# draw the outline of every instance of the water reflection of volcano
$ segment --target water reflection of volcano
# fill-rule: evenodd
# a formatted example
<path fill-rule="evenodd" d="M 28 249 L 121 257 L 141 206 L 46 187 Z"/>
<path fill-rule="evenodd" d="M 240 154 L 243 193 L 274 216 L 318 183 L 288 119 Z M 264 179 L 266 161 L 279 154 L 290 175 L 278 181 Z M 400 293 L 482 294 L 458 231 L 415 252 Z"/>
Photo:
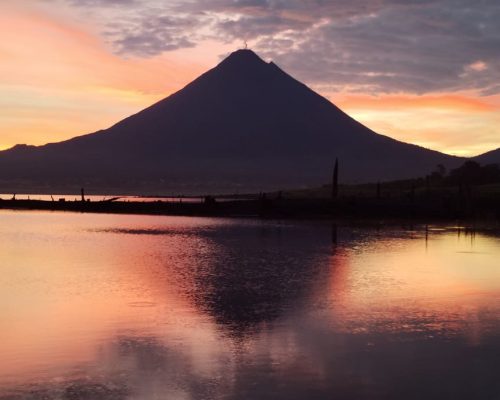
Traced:
<path fill-rule="evenodd" d="M 15 274 L 32 279 L 39 269 L 29 269 L 30 258 L 3 276 L 2 296 L 15 300 L 10 322 L 2 324 L 3 370 L 15 371 L 15 379 L 0 383 L 0 400 L 38 400 L 276 399 L 390 399 L 499 399 L 498 363 L 500 355 L 500 303 L 499 238 L 477 236 L 429 230 L 427 245 L 424 231 L 388 229 L 341 228 L 332 231 L 330 224 L 184 219 L 153 220 L 149 225 L 140 220 L 134 225 L 128 219 L 112 225 L 107 217 L 99 216 L 96 223 L 117 228 L 84 234 L 78 233 L 64 255 L 46 243 L 64 243 L 66 231 L 46 240 L 30 241 L 37 251 L 39 263 L 52 266 L 43 277 L 51 284 L 33 283 L 22 297 L 26 279 L 16 286 Z M 11 241 L 8 245 L 22 255 L 21 240 Z M 6 335 L 19 319 L 22 323 L 13 335 Z M 19 347 L 17 352 L 6 352 L 8 344 Z"/>
<path fill-rule="evenodd" d="M 195 273 L 194 279 L 199 290 L 194 295 L 194 301 L 201 310 L 213 316 L 217 323 L 234 332 L 239 332 L 251 329 L 261 323 L 270 322 L 284 313 L 287 309 L 304 301 L 311 293 L 312 287 L 328 273 L 327 257 L 329 252 L 329 227 L 323 227 L 318 234 L 318 227 L 304 227 L 284 226 L 267 224 L 259 227 L 240 225 L 236 225 L 208 233 L 208 238 L 213 245 L 213 252 L 207 260 Z"/>

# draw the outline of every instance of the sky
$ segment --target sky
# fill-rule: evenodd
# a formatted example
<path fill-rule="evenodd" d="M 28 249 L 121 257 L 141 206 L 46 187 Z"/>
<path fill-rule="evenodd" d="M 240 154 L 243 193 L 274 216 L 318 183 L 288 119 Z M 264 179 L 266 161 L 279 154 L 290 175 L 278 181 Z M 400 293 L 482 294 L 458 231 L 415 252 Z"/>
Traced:
<path fill-rule="evenodd" d="M 22 143 L 38 145 L 63 140 L 109 127 L 120 120 L 175 92 L 245 43 L 267 61 L 271 61 L 327 98 L 353 117 L 377 132 L 401 140 L 455 155 L 472 156 L 500 147 L 500 0 L 145 0 L 0 0 L 0 150 Z"/>

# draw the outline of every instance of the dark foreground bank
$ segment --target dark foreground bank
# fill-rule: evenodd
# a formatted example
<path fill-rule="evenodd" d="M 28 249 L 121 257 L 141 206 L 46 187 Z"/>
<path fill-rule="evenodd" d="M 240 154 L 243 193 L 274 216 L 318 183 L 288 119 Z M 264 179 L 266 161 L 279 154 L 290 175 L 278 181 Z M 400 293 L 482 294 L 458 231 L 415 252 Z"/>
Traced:
<path fill-rule="evenodd" d="M 134 201 L 54 201 L 9 199 L 0 201 L 0 209 L 64 211 L 92 213 L 106 213 L 197 216 L 230 217 L 291 218 L 389 218 L 408 218 L 412 219 L 427 218 L 452 219 L 477 218 L 500 221 L 500 200 L 495 196 L 478 197 L 473 199 L 456 196 L 438 196 L 409 194 L 403 196 L 379 198 L 351 196 L 341 197 L 337 199 L 305 198 L 284 198 L 279 195 L 261 196 L 254 199 L 241 199 L 220 201 L 212 197 L 207 197 L 201 202 L 163 201 L 144 202 Z"/>

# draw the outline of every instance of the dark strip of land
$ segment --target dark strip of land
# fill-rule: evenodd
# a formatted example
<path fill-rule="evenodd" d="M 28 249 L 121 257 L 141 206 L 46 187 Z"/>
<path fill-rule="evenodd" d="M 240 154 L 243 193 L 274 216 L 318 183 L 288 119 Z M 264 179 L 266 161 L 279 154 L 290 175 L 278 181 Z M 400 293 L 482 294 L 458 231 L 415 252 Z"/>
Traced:
<path fill-rule="evenodd" d="M 379 192 L 374 196 L 369 196 L 365 193 L 348 192 L 335 198 L 315 198 L 291 192 L 287 193 L 277 193 L 258 196 L 254 199 L 245 199 L 220 201 L 209 196 L 202 202 L 198 203 L 174 201 L 156 201 L 146 202 L 124 201 L 52 201 L 12 199 L 8 200 L 0 200 L 0 209 L 67 211 L 76 212 L 198 216 L 229 217 L 296 218 L 404 218 L 412 219 L 429 218 L 453 220 L 471 218 L 494 220 L 500 220 L 500 195 L 485 194 L 478 191 L 469 191 L 447 190 L 431 191 L 410 189 L 405 191 L 386 193 Z"/>

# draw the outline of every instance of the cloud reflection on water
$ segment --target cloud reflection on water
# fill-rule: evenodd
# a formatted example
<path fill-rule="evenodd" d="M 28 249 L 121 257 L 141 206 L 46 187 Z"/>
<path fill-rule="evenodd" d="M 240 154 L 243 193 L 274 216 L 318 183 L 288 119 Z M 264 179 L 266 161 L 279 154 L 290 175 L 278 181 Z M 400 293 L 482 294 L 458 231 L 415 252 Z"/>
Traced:
<path fill-rule="evenodd" d="M 0 279 L 2 293 L 16 313 L 0 308 L 5 320 L 0 351 L 10 365 L 0 369 L 0 399 L 197 399 L 201 398 L 324 399 L 397 399 L 496 398 L 500 393 L 496 367 L 500 349 L 500 273 L 495 262 L 500 252 L 498 237 L 477 234 L 473 242 L 455 230 L 432 231 L 425 247 L 425 234 L 420 226 L 410 229 L 337 227 L 321 223 L 288 223 L 152 217 L 76 216 L 69 214 L 34 214 L 18 231 L 31 244 L 30 253 L 22 253 L 22 242 L 12 240 L 7 227 L 0 227 L 5 272 L 16 272 Z M 24 218 L 11 212 L 7 217 L 14 221 Z M 58 228 L 46 232 L 47 223 Z M 44 320 L 53 329 L 43 330 Z"/>

